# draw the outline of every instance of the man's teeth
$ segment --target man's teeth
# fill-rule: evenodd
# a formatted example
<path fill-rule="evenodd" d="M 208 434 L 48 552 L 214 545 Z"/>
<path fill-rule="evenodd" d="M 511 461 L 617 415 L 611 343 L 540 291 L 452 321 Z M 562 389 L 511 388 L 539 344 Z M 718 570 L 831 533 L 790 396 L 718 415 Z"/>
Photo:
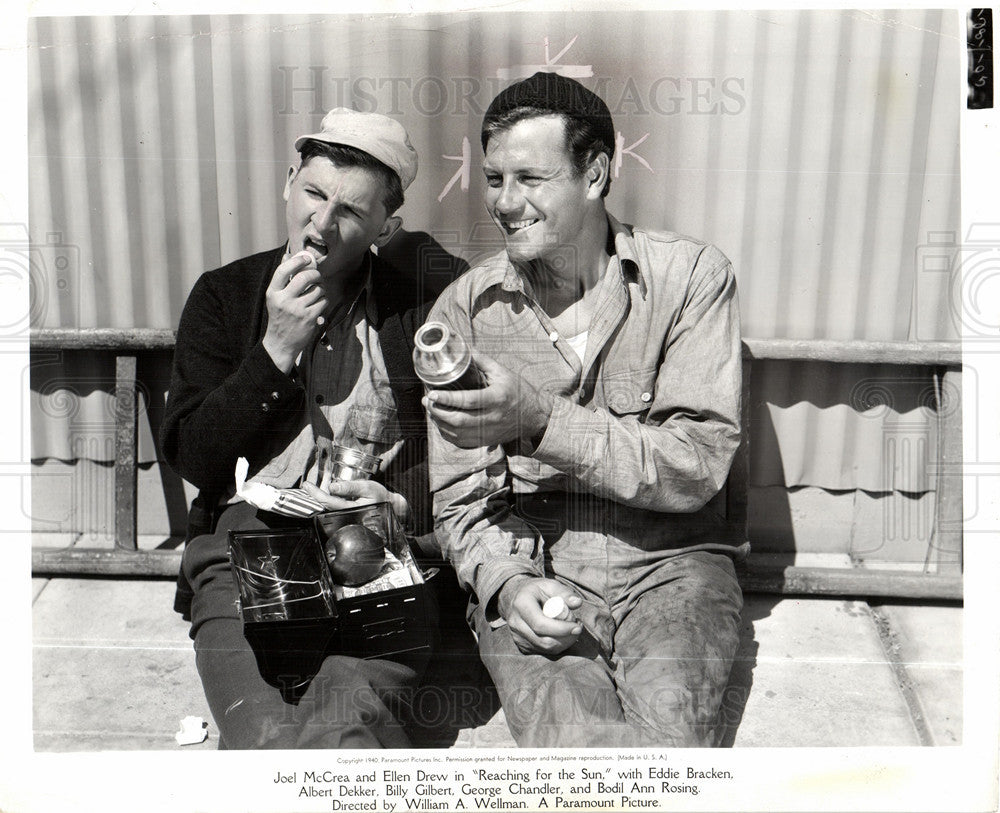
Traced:
<path fill-rule="evenodd" d="M 534 219 L 526 219 L 528 220 L 516 221 L 509 221 L 505 224 L 507 229 L 512 232 L 531 225 L 538 221 Z"/>

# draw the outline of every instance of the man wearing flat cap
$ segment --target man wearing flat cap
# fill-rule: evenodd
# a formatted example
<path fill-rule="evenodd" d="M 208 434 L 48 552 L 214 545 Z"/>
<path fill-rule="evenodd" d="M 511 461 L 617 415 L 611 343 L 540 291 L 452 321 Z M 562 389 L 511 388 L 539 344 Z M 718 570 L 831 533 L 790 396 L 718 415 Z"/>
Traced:
<path fill-rule="evenodd" d="M 622 224 L 605 210 L 616 133 L 606 104 L 578 82 L 552 73 L 538 73 L 501 91 L 488 108 L 482 127 L 487 209 L 505 240 L 505 250 L 459 278 L 440 296 L 429 317 L 467 338 L 486 385 L 480 389 L 428 392 L 430 467 L 437 538 L 470 593 L 469 619 L 478 636 L 480 654 L 496 684 L 509 727 L 521 746 L 706 746 L 718 744 L 721 703 L 738 643 L 742 598 L 733 563 L 748 552 L 742 533 L 731 531 L 710 502 L 724 485 L 740 436 L 741 356 L 736 288 L 731 264 L 718 249 L 696 239 Z"/>
<path fill-rule="evenodd" d="M 295 140 L 299 161 L 289 168 L 284 190 L 287 239 L 281 246 L 201 275 L 188 298 L 179 325 L 170 390 L 161 438 L 167 462 L 200 490 L 191 522 L 206 532 L 190 540 L 184 554 L 176 608 L 189 615 L 199 673 L 224 748 L 407 747 L 401 719 L 407 694 L 418 680 L 419 666 L 331 654 L 315 676 L 263 675 L 243 632 L 228 555 L 228 531 L 270 528 L 276 518 L 239 498 L 235 473 L 238 461 L 245 460 L 245 481 L 279 489 L 301 487 L 327 508 L 349 507 L 360 498 L 389 501 L 400 517 L 412 510 L 417 532 L 426 512 L 426 440 L 419 385 L 412 368 L 412 335 L 426 314 L 416 283 L 408 284 L 371 250 L 387 243 L 401 223 L 395 213 L 417 171 L 417 156 L 402 125 L 386 116 L 338 108 L 325 115 L 319 132 Z M 361 426 L 384 463 L 376 481 L 329 482 L 330 449 Z"/>

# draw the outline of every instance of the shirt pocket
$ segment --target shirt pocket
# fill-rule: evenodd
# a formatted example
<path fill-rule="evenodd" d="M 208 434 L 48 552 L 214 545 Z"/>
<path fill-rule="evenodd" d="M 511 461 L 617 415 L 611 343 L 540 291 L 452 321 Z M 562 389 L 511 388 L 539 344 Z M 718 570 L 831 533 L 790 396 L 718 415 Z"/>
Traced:
<path fill-rule="evenodd" d="M 606 406 L 611 413 L 620 417 L 635 415 L 642 423 L 654 401 L 657 367 L 644 369 L 605 375 L 602 380 Z"/>

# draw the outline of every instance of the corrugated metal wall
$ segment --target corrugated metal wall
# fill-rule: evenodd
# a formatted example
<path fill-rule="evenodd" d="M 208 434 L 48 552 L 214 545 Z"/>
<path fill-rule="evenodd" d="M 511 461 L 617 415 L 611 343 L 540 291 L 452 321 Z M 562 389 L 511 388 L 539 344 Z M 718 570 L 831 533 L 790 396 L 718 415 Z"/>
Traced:
<path fill-rule="evenodd" d="M 746 336 L 938 340 L 956 335 L 948 303 L 948 274 L 922 265 L 922 245 L 956 234 L 959 224 L 958 138 L 960 19 L 954 11 L 841 11 L 474 14 L 310 18 L 285 16 L 44 18 L 30 21 L 30 234 L 41 245 L 35 325 L 175 327 L 187 293 L 201 271 L 283 240 L 281 191 L 294 137 L 317 128 L 323 110 L 342 104 L 400 117 L 421 155 L 421 170 L 402 211 L 406 229 L 431 233 L 445 248 L 470 260 L 498 242 L 483 210 L 478 135 L 482 112 L 498 89 L 544 65 L 576 76 L 609 101 L 622 147 L 608 207 L 625 220 L 701 236 L 718 244 L 736 264 Z M 901 468 L 872 458 L 872 439 L 885 439 L 887 422 L 918 426 L 928 443 L 931 406 L 898 371 L 826 369 L 821 377 L 796 374 L 786 366 L 759 379 L 770 403 L 757 417 L 774 425 L 773 443 L 754 448 L 754 482 L 841 488 L 927 490 L 926 458 L 918 456 Z M 68 424 L 50 406 L 72 374 L 51 367 L 35 376 L 34 457 L 64 456 Z M 858 394 L 858 375 L 889 395 L 874 403 Z M 105 409 L 82 397 L 77 411 Z"/>

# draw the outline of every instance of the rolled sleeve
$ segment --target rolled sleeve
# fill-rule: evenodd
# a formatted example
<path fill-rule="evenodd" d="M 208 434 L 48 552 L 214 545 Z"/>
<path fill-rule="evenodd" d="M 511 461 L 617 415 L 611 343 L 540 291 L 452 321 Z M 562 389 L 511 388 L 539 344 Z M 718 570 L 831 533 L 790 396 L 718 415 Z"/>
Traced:
<path fill-rule="evenodd" d="M 454 566 L 459 583 L 474 592 L 482 605 L 493 608 L 496 595 L 509 579 L 521 575 L 544 576 L 541 535 L 513 512 L 510 502 L 510 473 L 506 455 L 500 446 L 462 449 L 444 439 L 433 422 L 428 418 L 428 455 L 437 542 Z M 442 321 L 465 335 L 469 336 L 468 319 L 461 311 L 446 290 L 429 315 L 429 321 Z"/>

